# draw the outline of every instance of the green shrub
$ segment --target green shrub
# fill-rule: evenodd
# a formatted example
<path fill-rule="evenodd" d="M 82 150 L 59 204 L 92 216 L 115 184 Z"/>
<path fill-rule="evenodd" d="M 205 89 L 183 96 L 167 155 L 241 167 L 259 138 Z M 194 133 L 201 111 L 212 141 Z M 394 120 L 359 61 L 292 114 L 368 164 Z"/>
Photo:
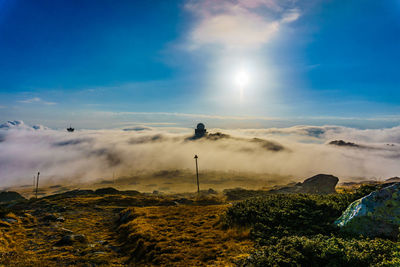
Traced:
<path fill-rule="evenodd" d="M 272 194 L 267 191 L 263 190 L 251 190 L 240 188 L 235 188 L 233 189 L 227 189 L 223 190 L 224 195 L 226 196 L 226 200 L 229 201 L 234 201 L 248 199 L 248 198 L 264 196 Z"/>
<path fill-rule="evenodd" d="M 251 228 L 251 236 L 256 242 L 258 249 L 245 260 L 238 264 L 244 266 L 385 266 L 400 266 L 400 247 L 399 243 L 388 240 L 346 236 L 340 233 L 333 223 L 352 202 L 380 188 L 382 185 L 367 185 L 359 188 L 350 193 L 323 195 L 299 194 L 272 194 L 247 200 L 233 204 L 226 212 L 222 220 L 226 227 L 238 226 Z"/>
<path fill-rule="evenodd" d="M 261 197 L 251 198 L 234 204 L 227 211 L 223 219 L 224 224 L 229 227 L 236 226 L 252 228 L 252 237 L 261 244 L 267 244 L 271 238 L 278 238 L 289 235 L 304 235 L 309 236 L 319 234 L 327 234 L 336 233 L 338 229 L 332 224 L 352 202 L 364 196 L 377 189 L 380 185 L 366 185 L 357 189 L 351 193 L 331 194 L 325 195 L 303 194 L 269 194 Z"/>
<path fill-rule="evenodd" d="M 252 228 L 252 237 L 261 244 L 267 243 L 270 238 L 275 237 L 279 238 L 288 235 L 304 235 L 327 234 L 337 231 L 333 223 L 353 200 L 352 195 L 348 194 L 317 195 L 301 194 L 272 194 L 262 197 L 249 199 L 235 204 L 227 210 L 223 220 L 227 226 L 243 226 Z"/>
<path fill-rule="evenodd" d="M 397 266 L 400 262 L 399 245 L 391 241 L 379 239 L 366 239 L 362 240 L 352 239 L 348 240 L 331 236 L 331 237 L 320 235 L 310 238 L 306 237 L 292 236 L 283 237 L 273 244 L 269 246 L 265 246 L 251 254 L 252 255 L 238 265 L 245 266 Z"/>
<path fill-rule="evenodd" d="M 367 185 L 363 185 L 356 189 L 353 194 L 354 200 L 361 198 L 369 194 L 374 191 L 378 190 L 385 186 L 385 184 L 365 184 Z"/>

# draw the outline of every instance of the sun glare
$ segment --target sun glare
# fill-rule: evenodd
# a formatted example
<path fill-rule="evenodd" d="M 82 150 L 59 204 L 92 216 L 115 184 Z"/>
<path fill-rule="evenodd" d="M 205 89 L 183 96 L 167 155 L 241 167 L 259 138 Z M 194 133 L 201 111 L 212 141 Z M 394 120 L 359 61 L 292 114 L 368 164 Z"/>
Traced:
<path fill-rule="evenodd" d="M 243 70 L 237 72 L 235 78 L 235 83 L 241 88 L 245 87 L 249 82 L 249 76 L 247 72 Z"/>

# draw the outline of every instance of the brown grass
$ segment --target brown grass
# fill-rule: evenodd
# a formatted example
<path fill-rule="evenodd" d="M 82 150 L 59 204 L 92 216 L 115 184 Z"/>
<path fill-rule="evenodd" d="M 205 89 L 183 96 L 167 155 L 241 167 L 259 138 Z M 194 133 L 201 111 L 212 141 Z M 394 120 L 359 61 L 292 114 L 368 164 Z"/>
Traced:
<path fill-rule="evenodd" d="M 224 230 L 219 227 L 219 217 L 226 209 L 228 205 L 216 205 L 212 206 L 190 206 L 156 207 L 130 208 L 121 212 L 122 217 L 127 214 L 131 214 L 131 220 L 119 226 L 119 231 L 121 238 L 125 243 L 125 251 L 130 254 L 130 261 L 135 264 L 144 265 L 149 264 L 156 265 L 179 266 L 204 266 L 208 265 L 227 266 L 233 265 L 234 260 L 247 256 L 254 244 L 248 239 L 249 231 L 236 229 Z"/>
<path fill-rule="evenodd" d="M 19 221 L 10 223 L 0 220 L 0 266 L 124 266 L 123 262 L 127 260 L 112 249 L 112 247 L 117 247 L 116 234 L 112 230 L 114 226 L 116 213 L 111 210 L 87 208 L 74 209 L 67 211 L 62 214 L 55 214 L 65 217 L 66 222 L 55 222 L 47 223 L 39 220 L 52 209 L 50 204 L 56 204 L 47 201 L 43 201 L 43 206 L 39 205 L 33 210 L 27 210 L 28 213 L 22 213 L 18 216 L 14 214 L 8 214 L 5 218 L 17 219 Z M 75 244 L 71 246 L 56 247 L 55 243 L 63 236 L 64 232 L 63 227 L 71 230 L 76 234 L 84 234 L 88 240 L 88 244 Z M 32 216 L 36 212 L 37 216 Z M 105 241 L 107 245 L 101 243 Z"/>
<path fill-rule="evenodd" d="M 12 207 L 13 213 L 8 213 L 0 219 L 0 266 L 121 266 L 134 265 L 198 266 L 211 265 L 221 266 L 232 265 L 236 258 L 247 256 L 253 245 L 249 239 L 247 230 L 240 231 L 233 229 L 224 230 L 219 227 L 219 216 L 223 214 L 228 205 L 212 205 L 224 201 L 216 196 L 205 196 L 185 198 L 178 196 L 162 196 L 141 194 L 137 196 L 111 195 L 101 196 L 89 195 L 66 197 L 59 196 L 19 202 Z M 76 243 L 70 246 L 55 246 L 56 242 L 65 234 L 65 229 L 69 229 L 75 234 L 84 234 L 88 240 L 87 244 Z M 49 214 L 65 217 L 65 221 L 46 222 L 42 219 Z M 125 213 L 132 215 L 123 223 L 117 220 Z M 185 205 L 178 203 L 190 203 Z"/>

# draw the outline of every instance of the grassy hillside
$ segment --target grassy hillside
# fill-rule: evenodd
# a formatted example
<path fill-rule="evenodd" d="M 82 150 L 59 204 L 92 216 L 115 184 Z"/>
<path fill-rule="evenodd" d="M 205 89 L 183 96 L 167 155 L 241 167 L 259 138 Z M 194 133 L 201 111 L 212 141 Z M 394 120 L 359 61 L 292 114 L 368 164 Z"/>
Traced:
<path fill-rule="evenodd" d="M 245 230 L 241 231 L 236 228 L 234 229 L 224 230 L 219 227 L 219 216 L 225 212 L 227 205 L 209 205 L 205 206 L 185 206 L 151 207 L 129 208 L 121 212 L 121 218 L 118 230 L 125 251 L 129 256 L 129 263 L 142 264 L 166 265 L 171 264 L 178 266 L 192 266 L 213 265 L 224 266 L 229 265 L 239 258 L 247 256 L 254 244 L 249 239 L 249 232 Z"/>
<path fill-rule="evenodd" d="M 119 191 L 108 189 L 95 191 L 89 190 L 78 190 L 41 198 L 0 204 L 0 266 L 163 266 L 310 266 L 364 266 L 369 265 L 400 266 L 400 244 L 397 240 L 371 239 L 360 236 L 347 236 L 342 234 L 331 224 L 351 202 L 378 188 L 376 184 L 341 193 L 328 195 L 290 194 L 270 194 L 262 190 L 226 190 L 225 194 L 212 192 L 202 194 L 199 198 L 196 194 L 165 195 L 140 193 L 136 191 Z"/>

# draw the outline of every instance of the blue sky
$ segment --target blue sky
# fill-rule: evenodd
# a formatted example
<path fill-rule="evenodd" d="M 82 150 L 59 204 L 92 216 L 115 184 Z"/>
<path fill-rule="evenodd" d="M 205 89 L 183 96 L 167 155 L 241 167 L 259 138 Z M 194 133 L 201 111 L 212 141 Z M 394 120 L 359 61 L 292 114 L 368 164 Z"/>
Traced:
<path fill-rule="evenodd" d="M 56 1 L 0 0 L 0 117 L 1 121 L 17 119 L 57 128 L 71 123 L 82 128 L 107 128 L 131 124 L 175 123 L 179 126 L 191 126 L 200 119 L 213 127 L 276 127 L 300 124 L 334 124 L 364 128 L 392 127 L 400 124 L 400 0 L 297 1 L 293 0 L 149 1 L 118 1 L 60 0 Z M 240 76 L 245 76 L 245 81 L 237 81 Z"/>

